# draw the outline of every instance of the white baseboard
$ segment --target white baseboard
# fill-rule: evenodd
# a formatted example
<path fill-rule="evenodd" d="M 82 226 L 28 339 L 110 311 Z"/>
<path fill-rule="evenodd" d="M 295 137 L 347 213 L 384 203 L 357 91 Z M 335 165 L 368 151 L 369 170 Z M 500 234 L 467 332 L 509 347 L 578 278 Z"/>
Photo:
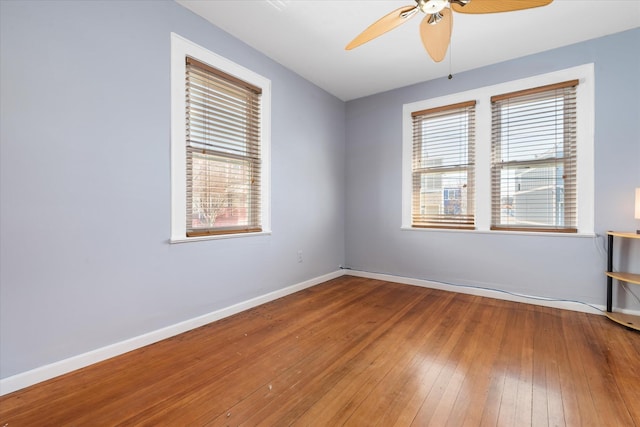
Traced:
<path fill-rule="evenodd" d="M 73 371 L 171 337 L 238 313 L 285 296 L 341 276 L 345 274 L 345 270 L 338 270 L 261 296 L 191 319 L 126 340 L 56 362 L 0 380 L 0 396 L 4 395 L 35 384 Z"/>
<path fill-rule="evenodd" d="M 604 306 L 593 304 L 586 304 L 573 301 L 557 300 L 543 297 L 523 295 L 519 295 L 494 289 L 490 289 L 471 286 L 450 284 L 420 279 L 355 270 L 346 270 L 345 274 L 360 277 L 411 285 L 479 296 L 543 306 L 574 311 L 603 315 Z M 618 310 L 630 314 L 636 314 L 640 315 L 640 312 L 636 312 L 629 310 Z"/>
<path fill-rule="evenodd" d="M 349 275 L 448 291 L 543 306 L 602 315 L 606 307 L 592 304 L 588 305 L 579 302 L 556 300 L 533 296 L 517 295 L 498 290 L 451 284 L 399 276 L 345 269 L 337 271 L 302 282 L 231 306 L 145 334 L 41 367 L 0 380 L 0 396 L 122 354 L 199 327 L 257 306 L 344 275 Z M 618 310 L 628 314 L 640 315 L 640 312 L 632 310 Z"/>

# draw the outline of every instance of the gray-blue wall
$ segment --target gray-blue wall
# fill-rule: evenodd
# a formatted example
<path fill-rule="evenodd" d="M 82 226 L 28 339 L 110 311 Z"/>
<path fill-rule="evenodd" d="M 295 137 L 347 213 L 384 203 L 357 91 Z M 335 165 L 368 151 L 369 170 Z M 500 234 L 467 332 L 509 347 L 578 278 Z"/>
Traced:
<path fill-rule="evenodd" d="M 345 104 L 171 1 L 70 1 L 1 1 L 0 17 L 1 79 L 0 328 L 0 373 L 3 378 L 149 332 L 337 270 L 344 261 L 344 192 Z M 175 32 L 272 80 L 272 236 L 267 236 L 170 245 L 170 32 Z M 297 250 L 303 250 L 304 262 L 297 263 Z"/>
<path fill-rule="evenodd" d="M 400 230 L 401 186 L 401 107 L 406 103 L 595 61 L 596 75 L 596 231 L 636 228 L 631 211 L 633 189 L 640 184 L 640 59 L 634 53 L 640 43 L 640 29 L 458 75 L 345 103 L 324 92 L 171 1 L 100 2 L 0 1 L 0 377 L 4 378 L 145 333 L 336 270 L 340 263 L 364 270 L 457 283 L 469 283 L 539 295 L 604 304 L 604 256 L 601 239 L 434 232 L 419 233 Z M 272 236 L 170 245 L 169 144 L 170 126 L 169 35 L 172 31 L 273 80 L 272 157 Z M 631 255 L 617 263 L 640 272 L 640 250 L 633 246 Z M 304 263 L 297 263 L 297 250 L 304 252 Z"/>
<path fill-rule="evenodd" d="M 640 185 L 640 30 L 636 29 L 614 35 L 455 75 L 452 80 L 439 79 L 347 102 L 347 169 L 346 265 L 355 269 L 465 285 L 472 285 L 532 295 L 600 304 L 605 304 L 605 280 L 606 258 L 603 238 L 533 236 L 441 231 L 401 231 L 402 104 L 408 103 L 514 80 L 593 62 L 595 69 L 595 232 L 602 235 L 608 230 L 635 230 L 640 224 L 633 219 L 634 189 Z M 640 273 L 640 241 L 628 242 L 624 245 L 631 250 L 616 261 L 616 267 Z M 640 306 L 630 295 L 617 295 L 615 302 L 632 309 Z M 635 286 L 635 293 L 640 296 L 640 287 Z"/>

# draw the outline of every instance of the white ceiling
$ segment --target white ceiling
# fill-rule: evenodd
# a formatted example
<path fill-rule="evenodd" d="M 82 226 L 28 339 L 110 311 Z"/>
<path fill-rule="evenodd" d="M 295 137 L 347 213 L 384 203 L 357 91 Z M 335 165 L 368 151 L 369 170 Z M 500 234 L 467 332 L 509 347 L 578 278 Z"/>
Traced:
<path fill-rule="evenodd" d="M 447 58 L 440 63 L 434 63 L 423 48 L 419 34 L 419 15 L 400 27 L 351 51 L 345 51 L 344 46 L 369 25 L 384 15 L 402 6 L 414 4 L 414 0 L 371 0 L 367 1 L 337 0 L 175 0 L 180 4 L 344 101 L 436 78 L 530 54 L 622 31 L 640 26 L 640 0 L 557 0 L 545 7 L 505 13 L 474 15 L 455 13 L 451 46 Z M 640 54 L 639 48 L 631 54 Z"/>

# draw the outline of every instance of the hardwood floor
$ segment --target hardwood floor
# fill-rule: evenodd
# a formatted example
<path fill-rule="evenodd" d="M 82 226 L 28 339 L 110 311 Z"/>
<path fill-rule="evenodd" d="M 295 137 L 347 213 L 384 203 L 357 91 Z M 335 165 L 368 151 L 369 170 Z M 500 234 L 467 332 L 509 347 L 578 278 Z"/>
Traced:
<path fill-rule="evenodd" d="M 598 316 L 348 276 L 342 277 L 175 337 L 0 398 L 0 426 L 65 426 L 128 425 L 215 426 L 239 425 L 368 426 L 640 426 L 640 334 Z"/>

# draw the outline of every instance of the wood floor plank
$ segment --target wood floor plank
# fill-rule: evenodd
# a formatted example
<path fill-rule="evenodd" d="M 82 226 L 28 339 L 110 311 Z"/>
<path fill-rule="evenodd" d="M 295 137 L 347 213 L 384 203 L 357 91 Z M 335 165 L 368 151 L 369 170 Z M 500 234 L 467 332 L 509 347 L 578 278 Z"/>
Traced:
<path fill-rule="evenodd" d="M 383 416 L 373 418 L 377 421 L 377 426 L 388 426 L 397 424 L 402 415 L 412 413 L 405 409 L 412 401 L 419 402 L 421 393 L 424 388 L 423 376 L 425 372 L 432 364 L 435 357 L 450 338 L 450 326 L 445 314 L 454 310 L 454 303 L 455 293 L 443 293 L 441 297 L 442 303 L 437 305 L 437 309 L 428 310 L 428 320 L 429 332 L 425 334 L 424 341 L 416 345 L 413 357 L 410 362 L 404 365 L 398 363 L 394 373 L 385 377 L 385 381 L 377 387 L 387 391 L 381 398 L 386 400 L 378 404 L 376 413 L 384 411 Z M 371 402 L 366 406 L 372 406 Z M 411 422 L 413 417 L 407 423 Z M 414 396 L 418 396 L 417 400 Z"/>
<path fill-rule="evenodd" d="M 326 310 L 323 322 L 314 322 L 302 328 L 296 328 L 291 331 L 279 329 L 269 331 L 269 337 L 264 337 L 263 341 L 266 345 L 255 346 L 253 351 L 230 366 L 224 368 L 221 376 L 218 370 L 211 373 L 217 377 L 207 375 L 198 377 L 196 381 L 216 382 L 218 386 L 204 388 L 196 393 L 184 393 L 163 404 L 162 410 L 150 409 L 155 415 L 140 414 L 130 422 L 135 422 L 140 418 L 145 418 L 152 422 L 156 420 L 181 422 L 190 421 L 193 414 L 190 408 L 194 405 L 208 405 L 210 413 L 215 409 L 216 419 L 230 414 L 231 422 L 242 422 L 242 417 L 247 414 L 255 415 L 257 402 L 245 414 L 236 408 L 234 402 L 241 402 L 257 392 L 257 397 L 270 387 L 273 392 L 273 381 L 298 361 L 314 354 L 322 355 L 325 364 L 329 355 L 342 356 L 342 347 L 334 345 L 336 336 L 349 335 L 354 341 L 364 338 L 373 328 L 373 324 L 368 321 L 381 311 L 374 303 L 380 298 L 391 299 L 398 293 L 393 289 L 383 289 L 377 294 L 367 293 L 357 300 L 339 309 Z M 201 422 L 208 421 L 211 416 L 207 416 L 192 420 Z M 297 318 L 304 314 L 289 311 L 292 318 Z M 269 401 L 262 399 L 265 404 Z M 397 306 L 390 305 L 390 309 Z M 289 351 L 282 351 L 283 347 Z"/>
<path fill-rule="evenodd" d="M 507 344 L 504 349 L 508 356 L 500 405 L 498 416 L 497 425 L 501 426 L 520 425 L 529 425 L 531 420 L 525 418 L 530 416 L 530 411 L 523 408 L 522 397 L 526 393 L 527 375 L 530 369 L 531 338 L 533 329 L 530 318 L 532 313 L 525 305 L 521 305 L 517 307 L 511 327 L 518 333 Z M 524 405 L 531 402 L 525 400 Z"/>
<path fill-rule="evenodd" d="M 395 425 L 422 425 L 419 423 L 428 422 L 429 410 L 437 405 L 444 389 L 448 384 L 458 359 L 456 352 L 460 350 L 461 341 L 468 328 L 474 331 L 476 323 L 464 319 L 474 319 L 481 307 L 473 302 L 475 298 L 467 295 L 456 295 L 452 309 L 444 319 L 449 335 L 447 341 L 439 348 L 430 349 L 428 343 L 423 349 L 428 356 L 421 370 L 420 385 L 397 420 Z M 463 311 L 466 316 L 459 316 Z"/>
<path fill-rule="evenodd" d="M 357 372 L 371 362 L 359 358 L 358 355 L 374 341 L 382 336 L 390 326 L 397 322 L 411 307 L 415 301 L 416 295 L 416 289 L 402 288 L 395 292 L 409 292 L 402 306 L 394 307 L 393 303 L 397 300 L 382 299 L 385 305 L 378 305 L 379 311 L 371 315 L 367 323 L 373 328 L 372 333 L 357 342 L 353 342 L 350 338 L 340 341 L 345 344 L 349 343 L 342 352 L 338 352 L 327 364 L 320 365 L 320 372 L 316 377 L 316 381 L 310 381 L 301 385 L 296 395 L 279 404 L 279 411 L 273 414 L 260 412 L 256 413 L 250 418 L 245 421 L 246 425 L 254 425 L 259 421 L 267 425 L 287 425 L 302 415 L 328 392 L 338 385 L 342 380 L 352 372 Z"/>
<path fill-rule="evenodd" d="M 501 341 L 507 326 L 507 318 L 504 314 L 503 305 L 487 299 L 481 299 L 480 303 L 487 301 L 493 304 L 487 304 L 488 310 L 488 316 L 486 322 L 481 326 L 484 331 L 481 335 L 474 355 L 467 374 L 464 375 L 460 389 L 456 397 L 454 404 L 449 413 L 445 425 L 453 426 L 472 425 L 476 426 L 480 425 L 484 408 L 490 387 L 495 361 L 498 357 Z"/>
<path fill-rule="evenodd" d="M 608 423 L 614 425 L 633 425 L 633 421 L 630 415 L 630 411 L 621 395 L 620 390 L 616 381 L 610 381 L 613 375 L 610 360 L 612 356 L 611 352 L 602 341 L 592 340 L 585 341 L 585 351 L 581 354 L 583 363 L 585 367 L 600 367 L 597 371 L 589 370 L 588 374 L 589 386 L 594 403 L 598 410 L 599 417 L 603 423 Z M 592 337 L 596 336 L 592 323 L 585 320 L 585 334 Z M 640 377 L 636 376 L 637 381 Z"/>
<path fill-rule="evenodd" d="M 584 366 L 581 355 L 585 351 L 584 334 L 585 334 L 583 321 L 580 314 L 572 313 L 559 313 L 567 326 L 563 330 L 567 349 L 564 357 L 565 370 L 563 390 L 563 402 L 565 410 L 565 419 L 573 425 L 590 426 L 599 426 L 603 425 L 598 413 L 598 409 L 593 401 L 586 371 L 593 370 L 599 371 L 600 367 L 594 366 Z M 574 397 L 577 404 L 577 408 L 571 404 Z"/>
<path fill-rule="evenodd" d="M 457 362 L 450 364 L 451 368 L 449 372 L 445 371 L 441 374 L 449 376 L 449 378 L 441 393 L 433 393 L 426 399 L 415 418 L 413 425 L 431 425 L 435 426 L 460 425 L 465 413 L 453 413 L 464 410 L 459 404 L 456 408 L 456 402 L 460 403 L 458 398 L 462 387 L 466 379 L 473 377 L 473 370 L 478 354 L 482 351 L 491 352 L 490 348 L 485 347 L 490 338 L 490 334 L 495 331 L 495 325 L 491 318 L 494 311 L 492 307 L 479 303 L 479 297 L 471 303 L 478 305 L 479 309 L 476 316 L 466 318 L 465 334 L 460 339 L 449 360 Z M 460 421 L 456 422 L 456 418 L 461 417 Z"/>
<path fill-rule="evenodd" d="M 532 425 L 533 393 L 533 364 L 534 338 L 536 326 L 535 321 L 535 311 L 533 307 L 522 307 L 526 315 L 525 320 L 522 330 L 524 342 L 520 350 L 520 367 L 516 385 L 515 420 L 515 425 Z"/>
<path fill-rule="evenodd" d="M 517 310 L 515 305 L 510 307 L 507 305 L 502 307 L 501 315 L 508 327 L 503 331 L 497 351 L 496 357 L 493 364 L 490 368 L 490 380 L 485 399 L 474 399 L 475 404 L 482 407 L 481 417 L 478 423 L 472 416 L 465 420 L 463 425 L 471 427 L 478 426 L 494 426 L 498 425 L 498 419 L 503 398 L 506 378 L 510 359 L 513 352 L 512 346 L 517 343 L 521 333 L 516 323 Z"/>
<path fill-rule="evenodd" d="M 415 376 L 415 371 L 407 372 L 407 367 L 415 366 L 414 361 L 420 348 L 429 342 L 434 332 L 433 325 L 444 313 L 454 296 L 450 295 L 430 295 L 414 307 L 403 320 L 408 327 L 403 329 L 404 333 L 395 328 L 387 333 L 382 339 L 372 343 L 371 350 L 379 352 L 386 357 L 376 359 L 375 365 L 369 365 L 367 380 L 353 388 L 353 383 L 340 394 L 333 393 L 333 405 L 341 405 L 348 397 L 349 389 L 354 389 L 353 392 L 358 398 L 348 410 L 340 411 L 339 416 L 323 417 L 331 425 L 357 425 L 370 424 L 382 418 L 395 394 L 388 390 L 399 390 L 398 381 L 402 381 L 403 374 Z M 301 418 L 302 425 L 307 419 L 310 423 L 318 413 L 323 412 L 323 403 L 318 401 L 317 409 L 306 414 L 305 418 Z M 440 299 L 442 303 L 435 303 L 436 299 Z"/>
<path fill-rule="evenodd" d="M 356 357 L 358 362 L 357 367 L 339 381 L 296 421 L 302 425 L 316 423 L 320 425 L 340 425 L 357 423 L 357 415 L 354 419 L 354 413 L 361 408 L 363 401 L 373 401 L 372 394 L 379 383 L 399 364 L 403 364 L 408 356 L 413 349 L 411 343 L 416 334 L 423 334 L 427 333 L 424 323 L 420 322 L 423 317 L 421 312 L 432 303 L 421 300 L 414 300 L 415 305 L 411 306 L 402 316 L 381 335 L 367 345 Z M 363 422 L 375 419 L 374 414 L 366 412 Z"/>
<path fill-rule="evenodd" d="M 546 406 L 545 423 L 550 426 L 566 426 L 560 381 L 558 342 L 558 335 L 552 332 L 560 329 L 561 325 L 561 318 L 557 315 L 556 310 L 543 307 L 536 307 L 536 311 L 540 312 L 541 326 L 536 329 L 537 335 L 536 345 L 534 349 L 535 364 L 541 368 L 544 372 L 545 383 L 543 392 L 540 396 Z M 534 418 L 532 423 L 536 424 L 536 418 Z M 539 348 L 543 350 L 538 353 Z"/>
<path fill-rule="evenodd" d="M 25 389 L 0 397 L 0 426 L 125 425 L 129 426 L 186 425 L 245 425 L 448 426 L 605 426 L 640 426 L 640 334 L 597 316 L 349 276 L 344 276 L 163 341 Z"/>
<path fill-rule="evenodd" d="M 640 377 L 640 368 L 637 357 L 640 346 L 640 340 L 636 339 L 638 332 L 628 329 L 626 334 L 617 333 L 617 325 L 603 318 L 593 316 L 588 319 L 594 334 L 599 338 L 595 341 L 602 343 L 603 352 L 605 356 L 605 364 L 603 368 L 609 370 L 608 374 L 614 381 L 621 400 L 625 406 L 617 408 L 620 411 L 628 410 L 628 415 L 634 425 L 640 425 Z M 629 375 L 630 368 L 634 375 Z"/>

